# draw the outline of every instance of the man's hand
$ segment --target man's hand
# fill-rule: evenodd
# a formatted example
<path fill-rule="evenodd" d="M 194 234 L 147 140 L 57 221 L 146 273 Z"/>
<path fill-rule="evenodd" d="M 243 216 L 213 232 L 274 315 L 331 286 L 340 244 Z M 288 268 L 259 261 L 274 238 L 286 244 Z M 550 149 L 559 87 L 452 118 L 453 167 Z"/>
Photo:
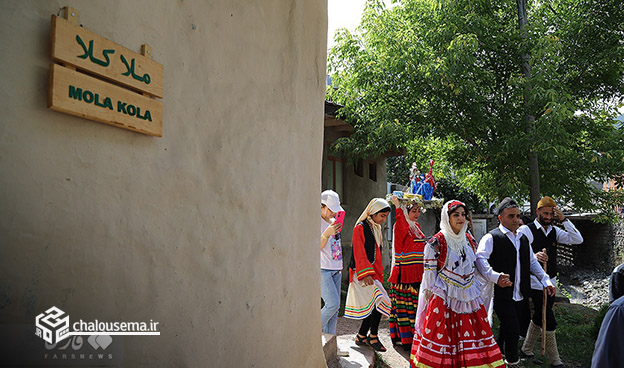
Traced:
<path fill-rule="evenodd" d="M 498 286 L 504 288 L 506 287 L 510 287 L 514 284 L 510 281 L 510 276 L 507 274 L 501 274 L 498 279 L 497 284 Z"/>
<path fill-rule="evenodd" d="M 547 290 L 547 294 L 552 297 L 554 297 L 556 293 L 556 288 L 553 286 L 549 286 L 545 289 Z"/>
<path fill-rule="evenodd" d="M 563 222 L 565 219 L 565 217 L 561 210 L 556 206 L 555 206 L 553 210 L 554 210 L 554 214 L 558 217 L 559 221 L 559 222 Z"/>
<path fill-rule="evenodd" d="M 540 263 L 547 263 L 548 261 L 548 255 L 543 251 L 536 253 L 535 255 L 537 259 Z"/>
<path fill-rule="evenodd" d="M 366 286 L 373 285 L 374 283 L 374 281 L 372 277 L 370 276 L 366 276 L 361 280 L 364 285 Z"/>

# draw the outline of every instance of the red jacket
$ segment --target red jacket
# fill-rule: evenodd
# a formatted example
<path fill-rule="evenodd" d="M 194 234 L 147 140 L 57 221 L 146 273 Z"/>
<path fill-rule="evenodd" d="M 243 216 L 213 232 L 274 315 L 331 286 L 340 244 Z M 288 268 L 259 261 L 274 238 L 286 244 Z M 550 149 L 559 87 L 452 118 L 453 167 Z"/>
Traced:
<path fill-rule="evenodd" d="M 363 225 L 361 224 L 356 225 L 353 231 L 352 244 L 353 242 L 353 255 L 355 262 L 355 270 L 349 268 L 349 277 L 350 283 L 354 278 L 354 274 L 360 280 L 367 276 L 371 276 L 375 280 L 383 282 L 383 266 L 382 262 L 381 251 L 378 244 L 375 244 L 375 256 L 374 263 L 371 263 L 367 257 L 366 252 L 364 247 L 365 239 Z"/>
<path fill-rule="evenodd" d="M 406 220 L 402 209 L 396 208 L 396 222 L 394 228 L 394 265 L 391 271 L 389 282 L 395 284 L 399 283 L 408 284 L 421 282 L 423 273 L 423 258 L 426 239 L 417 222 L 416 225 L 420 234 L 415 235 L 410 230 L 409 225 Z"/>

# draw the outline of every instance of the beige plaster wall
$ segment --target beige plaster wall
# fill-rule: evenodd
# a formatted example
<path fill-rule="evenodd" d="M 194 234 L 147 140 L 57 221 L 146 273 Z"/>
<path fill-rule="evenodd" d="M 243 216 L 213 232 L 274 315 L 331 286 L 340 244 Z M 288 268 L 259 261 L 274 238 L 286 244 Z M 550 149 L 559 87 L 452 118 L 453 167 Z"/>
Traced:
<path fill-rule="evenodd" d="M 34 324 L 35 316 L 55 304 L 73 319 L 109 321 L 160 321 L 161 337 L 124 337 L 124 366 L 206 367 L 325 367 L 320 342 L 318 225 L 326 48 L 326 0 L 153 1 L 149 0 L 65 1 L 0 1 L 0 213 L 0 323 Z M 137 52 L 143 42 L 152 46 L 154 59 L 165 66 L 163 138 L 154 138 L 49 110 L 46 106 L 48 84 L 50 16 L 66 5 L 77 8 L 83 27 Z"/>

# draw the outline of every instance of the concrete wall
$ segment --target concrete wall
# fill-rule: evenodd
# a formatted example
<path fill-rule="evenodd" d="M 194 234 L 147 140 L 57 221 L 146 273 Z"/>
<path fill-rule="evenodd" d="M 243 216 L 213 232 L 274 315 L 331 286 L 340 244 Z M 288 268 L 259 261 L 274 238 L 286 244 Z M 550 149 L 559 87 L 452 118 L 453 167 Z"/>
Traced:
<path fill-rule="evenodd" d="M 0 1 L 0 221 L 0 324 L 34 325 L 35 316 L 54 305 L 68 313 L 71 319 L 110 321 L 160 321 L 161 337 L 124 337 L 123 366 L 204 367 L 325 367 L 320 341 L 320 308 L 318 234 L 326 52 L 326 1 L 264 0 L 203 1 L 199 0 L 171 1 L 130 0 L 108 1 L 23 1 Z M 165 66 L 163 138 L 154 138 L 46 109 L 48 83 L 50 18 L 66 5 L 77 8 L 83 27 L 137 52 L 143 42 L 152 46 L 154 59 Z"/>

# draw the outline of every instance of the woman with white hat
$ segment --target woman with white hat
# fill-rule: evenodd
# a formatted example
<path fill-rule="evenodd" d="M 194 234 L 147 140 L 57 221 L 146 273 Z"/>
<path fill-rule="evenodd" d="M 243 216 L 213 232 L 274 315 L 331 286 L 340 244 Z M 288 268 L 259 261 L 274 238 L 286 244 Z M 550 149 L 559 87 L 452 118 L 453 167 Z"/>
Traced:
<path fill-rule="evenodd" d="M 331 190 L 327 190 L 321 193 L 321 229 L 320 252 L 321 280 L 321 298 L 323 299 L 324 305 L 321 311 L 321 324 L 323 333 L 336 334 L 337 319 L 340 306 L 341 284 L 341 278 L 343 266 L 340 233 L 343 225 L 335 222 L 335 217 L 338 212 L 343 210 L 340 204 L 339 194 Z"/>

